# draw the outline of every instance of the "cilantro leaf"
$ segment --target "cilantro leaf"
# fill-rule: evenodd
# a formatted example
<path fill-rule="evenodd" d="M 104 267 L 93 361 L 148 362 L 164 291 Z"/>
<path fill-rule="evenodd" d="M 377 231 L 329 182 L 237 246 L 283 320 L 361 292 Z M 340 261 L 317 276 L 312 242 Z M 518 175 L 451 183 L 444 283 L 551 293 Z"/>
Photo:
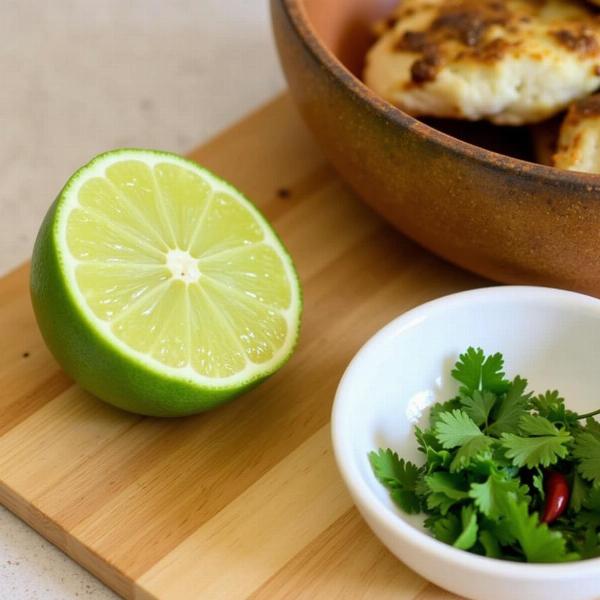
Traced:
<path fill-rule="evenodd" d="M 460 402 L 465 413 L 474 421 L 477 426 L 480 426 L 487 423 L 490 412 L 496 401 L 496 396 L 491 392 L 475 390 L 471 395 L 462 394 L 460 397 Z"/>
<path fill-rule="evenodd" d="M 544 477 L 542 471 L 536 466 L 536 472 L 532 478 L 532 485 L 538 492 L 542 501 L 545 499 Z"/>
<path fill-rule="evenodd" d="M 582 542 L 578 544 L 576 542 L 576 548 L 582 558 L 587 559 L 600 557 L 600 541 L 597 532 L 593 529 L 587 529 L 585 532 L 584 538 Z"/>
<path fill-rule="evenodd" d="M 469 549 L 476 543 L 478 531 L 477 512 L 472 506 L 464 506 L 461 511 L 461 519 L 462 531 L 458 538 L 454 542 L 454 547 L 465 550 Z"/>
<path fill-rule="evenodd" d="M 501 548 L 497 539 L 492 532 L 486 529 L 481 529 L 479 535 L 479 541 L 483 547 L 486 556 L 492 558 L 501 558 L 502 554 Z"/>
<path fill-rule="evenodd" d="M 424 498 L 429 492 L 429 488 L 425 482 L 425 478 L 424 469 L 422 468 L 419 474 L 419 476 L 415 485 L 414 491 L 417 496 Z"/>
<path fill-rule="evenodd" d="M 588 487 L 578 473 L 576 471 L 573 476 L 573 481 L 571 487 L 571 494 L 569 504 L 570 509 L 576 512 L 580 511 L 584 500 L 588 492 Z"/>
<path fill-rule="evenodd" d="M 587 530 L 591 530 L 596 531 L 600 526 L 600 515 L 596 512 L 588 510 L 583 510 L 576 514 L 575 521 L 575 526 L 582 529 Z"/>
<path fill-rule="evenodd" d="M 490 446 L 469 461 L 469 474 L 476 480 L 488 477 L 491 473 L 499 471 L 501 467 L 494 457 L 494 452 L 496 444 L 496 440 L 488 437 Z"/>
<path fill-rule="evenodd" d="M 384 486 L 390 490 L 392 500 L 407 513 L 412 514 L 420 511 L 420 501 L 415 491 L 419 478 L 419 469 L 412 463 L 399 458 L 397 454 L 389 449 L 385 450 L 379 448 L 379 452 L 370 452 L 368 457 L 374 473 L 377 478 Z"/>
<path fill-rule="evenodd" d="M 494 441 L 493 439 L 482 434 L 482 435 L 474 437 L 460 447 L 450 465 L 450 472 L 454 473 L 470 467 L 473 461 L 483 458 Z"/>
<path fill-rule="evenodd" d="M 600 438 L 600 422 L 596 421 L 593 417 L 587 417 L 586 422 L 585 431 Z"/>
<path fill-rule="evenodd" d="M 427 506 L 430 510 L 439 509 L 444 516 L 454 505 L 463 500 L 468 498 L 468 491 L 466 481 L 462 476 L 451 474 L 443 471 L 439 471 L 425 477 L 425 482 L 431 492 L 427 498 Z"/>
<path fill-rule="evenodd" d="M 558 458 L 565 458 L 568 453 L 567 444 L 572 441 L 571 435 L 565 430 L 560 430 L 552 423 L 546 419 L 537 415 L 523 415 L 519 421 L 519 430 L 529 437 L 525 437 L 506 433 L 502 435 L 501 443 L 508 458 L 512 459 L 513 463 L 518 467 L 534 468 L 540 465 L 547 467 L 557 462 Z"/>
<path fill-rule="evenodd" d="M 418 444 L 418 450 L 426 454 L 426 461 L 425 470 L 429 473 L 441 468 L 448 467 L 452 460 L 452 457 L 449 451 L 443 449 L 440 443 L 437 439 L 433 431 L 429 430 L 424 431 L 415 426 L 415 434 Z"/>
<path fill-rule="evenodd" d="M 539 416 L 527 414 L 521 417 L 519 421 L 519 428 L 521 433 L 532 436 L 543 436 L 548 435 L 555 436 L 560 434 L 560 432 L 553 423 L 552 423 L 546 418 Z"/>
<path fill-rule="evenodd" d="M 418 450 L 426 454 L 428 449 L 436 450 L 441 450 L 442 447 L 435 434 L 435 431 L 431 429 L 422 430 L 416 425 L 414 429 L 415 434 L 418 444 Z"/>
<path fill-rule="evenodd" d="M 438 511 L 442 515 L 447 515 L 452 507 L 457 504 L 457 500 L 450 498 L 442 493 L 432 493 L 427 496 L 426 503 L 427 508 L 431 511 Z"/>
<path fill-rule="evenodd" d="M 440 471 L 425 477 L 425 482 L 430 490 L 435 493 L 442 493 L 452 499 L 458 500 L 467 499 L 469 496 L 467 482 L 465 478 L 459 475 L 447 473 L 447 472 Z"/>
<path fill-rule="evenodd" d="M 532 437 L 523 437 L 512 434 L 502 434 L 501 444 L 505 450 L 506 456 L 512 460 L 515 466 L 533 468 L 541 465 L 547 467 L 557 462 L 559 458 L 565 458 L 569 451 L 567 444 L 573 439 L 568 433 L 560 431 L 557 435 L 551 435 Z"/>
<path fill-rule="evenodd" d="M 585 432 L 576 434 L 573 452 L 574 457 L 579 459 L 578 472 L 586 479 L 591 481 L 596 485 L 600 484 L 600 438 L 589 432 Z"/>
<path fill-rule="evenodd" d="M 414 490 L 419 474 L 419 469 L 412 463 L 403 459 L 399 459 L 398 454 L 389 449 L 379 449 L 379 452 L 370 452 L 368 456 L 374 472 L 379 481 L 389 488 L 401 488 Z"/>
<path fill-rule="evenodd" d="M 503 364 L 503 356 L 499 353 L 491 355 L 486 358 L 482 349 L 478 348 L 469 347 L 465 353 L 460 355 L 459 359 L 451 373 L 456 380 L 463 384 L 460 391 L 468 395 L 475 391 L 489 391 L 495 393 L 502 393 L 506 391 L 508 387 L 508 382 L 504 379 Z"/>
<path fill-rule="evenodd" d="M 484 435 L 472 419 L 463 410 L 452 410 L 454 411 L 441 413 L 435 430 L 437 438 L 444 448 L 451 449 L 465 444 L 474 438 Z"/>
<path fill-rule="evenodd" d="M 496 354 L 488 356 L 482 366 L 481 379 L 481 387 L 482 391 L 489 391 L 495 393 L 502 393 L 506 392 L 509 386 L 509 382 L 504 377 L 503 366 L 504 368 L 504 360 L 501 353 L 496 353 Z"/>
<path fill-rule="evenodd" d="M 493 451 L 492 458 L 494 462 L 494 471 L 501 470 L 506 477 L 519 477 L 519 468 L 514 466 L 512 460 L 507 457 L 505 453 L 505 449 L 500 445 L 500 440 L 495 440 L 496 444 L 492 448 Z"/>
<path fill-rule="evenodd" d="M 521 486 L 519 480 L 513 479 L 506 479 L 498 474 L 493 474 L 483 483 L 473 483 L 470 488 L 469 495 L 474 501 L 478 509 L 486 516 L 492 519 L 496 520 L 502 517 L 509 494 L 514 494 L 518 499 L 528 501 L 527 486 Z"/>
<path fill-rule="evenodd" d="M 454 543 L 461 533 L 461 524 L 457 515 L 452 513 L 440 518 L 432 517 L 426 519 L 425 524 L 426 527 L 431 530 L 435 538 L 450 545 L 454 544 Z"/>
<path fill-rule="evenodd" d="M 583 501 L 583 506 L 587 509 L 596 512 L 600 515 L 600 488 L 596 487 L 592 487 L 588 492 L 585 497 Z"/>
<path fill-rule="evenodd" d="M 450 449 L 461 446 L 450 465 L 450 471 L 455 472 L 468 467 L 472 460 L 480 456 L 489 449 L 494 440 L 484 435 L 476 424 L 464 411 L 455 410 L 440 414 L 436 430 L 436 437 L 444 447 Z"/>
<path fill-rule="evenodd" d="M 397 506 L 398 506 L 408 514 L 415 514 L 420 512 L 421 508 L 421 503 L 419 498 L 414 491 L 398 488 L 390 490 L 390 496 Z"/>
<path fill-rule="evenodd" d="M 494 413 L 492 417 L 494 422 L 487 430 L 487 434 L 498 437 L 504 433 L 518 433 L 519 427 L 519 422 L 522 416 L 526 415 L 529 407 L 531 393 L 525 393 L 527 385 L 527 380 L 517 376 L 510 384 L 506 393 L 502 398 L 500 402 L 496 404 Z"/>
<path fill-rule="evenodd" d="M 446 412 L 461 408 L 461 403 L 459 398 L 457 397 L 442 403 L 439 402 L 431 406 L 429 416 L 430 425 L 433 429 L 437 424 L 440 414 Z"/>
<path fill-rule="evenodd" d="M 543 417 L 554 423 L 561 423 L 567 427 L 572 428 L 579 428 L 578 415 L 574 412 L 566 409 L 564 399 L 560 396 L 558 391 L 548 391 L 543 394 L 539 395 L 531 400 L 532 408 L 538 412 L 539 416 Z"/>
<path fill-rule="evenodd" d="M 600 488 L 593 487 L 588 489 L 582 501 L 582 506 L 584 510 L 582 510 L 575 516 L 575 526 L 582 529 L 597 531 L 600 526 Z"/>
<path fill-rule="evenodd" d="M 492 534 L 501 546 L 509 546 L 515 544 L 516 540 L 511 530 L 506 525 L 506 520 L 504 517 L 496 521 L 490 519 L 482 515 L 481 521 L 483 522 L 483 527 Z"/>
<path fill-rule="evenodd" d="M 559 531 L 551 531 L 546 524 L 540 524 L 537 514 L 529 515 L 526 503 L 518 501 L 515 495 L 511 495 L 506 503 L 505 511 L 506 517 L 506 524 L 519 544 L 528 562 L 539 563 L 562 562 L 579 558 L 574 554 L 567 554 L 565 538 Z"/>
<path fill-rule="evenodd" d="M 564 407 L 564 399 L 562 398 L 557 390 L 549 390 L 542 394 L 537 395 L 531 400 L 532 408 L 538 412 L 542 416 L 548 418 L 552 414 L 561 410 L 559 407 Z"/>

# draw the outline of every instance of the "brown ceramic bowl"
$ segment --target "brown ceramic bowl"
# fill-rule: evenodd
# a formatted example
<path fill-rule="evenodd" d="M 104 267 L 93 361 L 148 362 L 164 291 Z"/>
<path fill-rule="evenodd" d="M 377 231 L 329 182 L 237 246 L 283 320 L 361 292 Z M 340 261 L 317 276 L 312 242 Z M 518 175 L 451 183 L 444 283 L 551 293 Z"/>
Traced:
<path fill-rule="evenodd" d="M 277 45 L 291 92 L 302 114 L 332 163 L 358 194 L 402 232 L 434 252 L 459 265 L 502 282 L 557 286 L 600 295 L 600 177 L 558 170 L 529 162 L 529 143 L 523 129 L 509 129 L 477 124 L 437 122 L 432 126 L 411 117 L 381 99 L 359 80 L 363 58 L 370 43 L 370 24 L 390 11 L 396 0 L 271 0 L 272 17 Z M 463 139 L 454 138 L 458 131 Z"/>

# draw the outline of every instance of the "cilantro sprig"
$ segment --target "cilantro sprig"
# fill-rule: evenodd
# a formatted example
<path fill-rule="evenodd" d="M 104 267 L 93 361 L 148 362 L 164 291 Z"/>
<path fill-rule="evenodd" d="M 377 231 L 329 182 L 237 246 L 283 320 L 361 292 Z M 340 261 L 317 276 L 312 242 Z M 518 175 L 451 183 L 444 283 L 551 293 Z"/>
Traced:
<path fill-rule="evenodd" d="M 414 428 L 419 450 L 426 460 L 420 467 L 399 457 L 390 448 L 369 453 L 369 459 L 375 476 L 389 490 L 392 500 L 407 513 L 426 513 L 425 525 L 437 539 L 460 549 L 490 557 L 515 561 L 548 563 L 569 561 L 600 556 L 600 423 L 593 418 L 599 411 L 580 415 L 566 408 L 564 400 L 556 390 L 537 395 L 527 390 L 528 380 L 518 376 L 511 380 L 505 377 L 503 356 L 499 353 L 487 356 L 481 348 L 468 348 L 459 358 L 451 373 L 459 385 L 456 396 L 431 407 L 428 428 Z M 548 504 L 557 501 L 547 483 L 558 476 L 569 484 L 570 500 L 558 511 L 548 511 Z"/>

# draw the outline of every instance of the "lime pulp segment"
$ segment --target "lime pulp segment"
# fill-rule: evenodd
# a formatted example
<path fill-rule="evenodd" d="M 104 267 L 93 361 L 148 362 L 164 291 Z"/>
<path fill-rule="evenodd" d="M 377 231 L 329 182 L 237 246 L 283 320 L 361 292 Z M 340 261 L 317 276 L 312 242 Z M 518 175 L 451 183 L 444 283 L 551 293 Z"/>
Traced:
<path fill-rule="evenodd" d="M 155 370 L 209 386 L 232 386 L 272 372 L 291 352 L 296 341 L 301 303 L 299 286 L 291 259 L 263 217 L 239 192 L 200 167 L 173 155 L 143 151 L 121 151 L 100 156 L 77 174 L 64 191 L 64 199 L 58 210 L 55 234 L 69 288 L 90 323 L 110 344 Z"/>

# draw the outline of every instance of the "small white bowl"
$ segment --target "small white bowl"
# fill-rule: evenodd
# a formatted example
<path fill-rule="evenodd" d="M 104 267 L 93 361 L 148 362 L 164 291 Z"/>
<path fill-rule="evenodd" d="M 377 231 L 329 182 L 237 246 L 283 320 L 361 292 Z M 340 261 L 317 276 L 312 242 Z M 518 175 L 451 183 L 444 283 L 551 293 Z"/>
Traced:
<path fill-rule="evenodd" d="M 374 532 L 397 557 L 425 578 L 450 591 L 474 600 L 600 600 L 600 558 L 564 564 L 520 564 L 483 557 L 453 548 L 432 538 L 422 526 L 423 518 L 406 515 L 393 504 L 386 489 L 375 479 L 367 458 L 368 451 L 389 447 L 420 465 L 424 457 L 417 450 L 412 423 L 426 419 L 426 405 L 453 397 L 458 387 L 448 375 L 459 354 L 469 346 L 480 347 L 487 353 L 503 352 L 507 377 L 521 375 L 529 380 L 529 388 L 537 392 L 558 388 L 569 407 L 579 412 L 595 410 L 600 403 L 600 300 L 570 292 L 546 288 L 507 286 L 474 290 L 445 297 L 420 306 L 395 319 L 366 343 L 348 367 L 337 390 L 332 419 L 332 437 L 337 464 L 356 505 Z"/>

